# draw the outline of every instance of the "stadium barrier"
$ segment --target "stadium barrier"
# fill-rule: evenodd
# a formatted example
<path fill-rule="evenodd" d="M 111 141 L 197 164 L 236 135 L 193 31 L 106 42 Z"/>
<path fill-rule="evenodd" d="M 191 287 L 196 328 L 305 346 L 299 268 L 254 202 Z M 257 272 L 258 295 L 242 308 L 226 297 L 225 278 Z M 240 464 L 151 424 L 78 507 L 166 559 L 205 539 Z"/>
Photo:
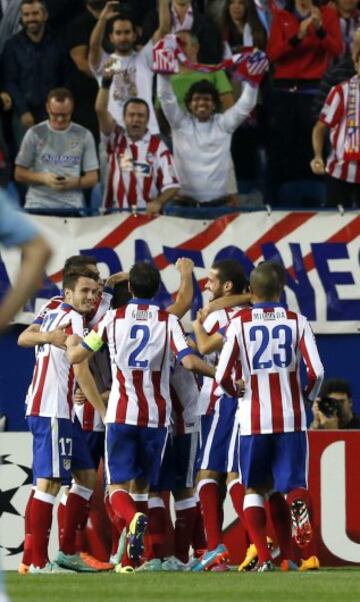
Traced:
<path fill-rule="evenodd" d="M 360 565 L 360 519 L 358 510 L 360 506 L 360 478 L 356 460 L 360 455 L 360 432 L 352 431 L 309 432 L 310 463 L 309 468 L 309 487 L 312 498 L 313 521 L 315 536 L 315 550 L 323 566 Z M 31 434 L 27 433 L 2 433 L 0 439 L 0 454 L 2 461 L 0 468 L 1 493 L 0 498 L 0 550 L 5 570 L 15 570 L 21 560 L 24 533 L 24 524 L 23 517 L 27 500 L 32 486 L 31 466 L 32 450 Z M 85 544 L 90 552 L 104 560 L 108 557 L 110 541 L 102 500 L 102 475 L 100 475 L 95 501 L 88 523 Z M 224 525 L 224 541 L 229 548 L 232 563 L 237 564 L 244 558 L 246 546 L 244 532 L 237 518 L 228 497 L 225 502 Z M 57 528 L 55 519 L 50 542 L 50 557 L 54 557 L 57 551 Z M 171 533 L 169 529 L 168 553 L 171 554 Z M 307 554 L 305 549 L 299 555 Z M 273 534 L 270 526 L 269 533 Z"/>
<path fill-rule="evenodd" d="M 347 211 L 343 216 L 335 211 L 259 211 L 252 213 L 232 213 L 212 221 L 141 215 L 118 214 L 82 219 L 32 216 L 51 242 L 54 252 L 43 287 L 37 293 L 17 321 L 29 321 L 41 304 L 61 289 L 62 267 L 66 258 L 78 253 L 95 255 L 103 276 L 122 270 L 127 271 L 135 261 L 151 261 L 161 270 L 162 284 L 158 301 L 166 306 L 171 303 L 179 284 L 179 277 L 174 264 L 180 256 L 190 257 L 194 263 L 194 296 L 192 318 L 204 301 L 203 294 L 209 268 L 214 261 L 229 257 L 240 260 L 247 275 L 260 260 L 273 259 L 282 262 L 288 271 L 284 299 L 292 309 L 306 315 L 317 334 L 356 334 L 360 318 L 359 279 L 360 217 L 358 211 Z M 12 250 L 3 250 L 0 265 L 0 299 L 15 276 L 20 255 Z"/>

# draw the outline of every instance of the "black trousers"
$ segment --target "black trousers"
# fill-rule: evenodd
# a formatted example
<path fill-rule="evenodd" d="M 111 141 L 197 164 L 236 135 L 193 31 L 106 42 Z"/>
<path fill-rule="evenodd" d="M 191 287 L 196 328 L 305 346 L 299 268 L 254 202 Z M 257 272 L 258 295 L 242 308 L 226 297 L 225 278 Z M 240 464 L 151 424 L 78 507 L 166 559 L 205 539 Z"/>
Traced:
<path fill-rule="evenodd" d="M 310 162 L 313 156 L 312 145 L 312 130 L 315 124 L 315 119 L 312 112 L 313 94 L 301 91 L 291 92 L 281 89 L 274 88 L 269 95 L 267 109 L 268 121 L 266 146 L 268 162 L 267 179 L 270 198 L 269 201 L 275 204 L 278 190 L 280 185 L 285 182 L 306 179 L 314 179 L 310 166 Z"/>
<path fill-rule="evenodd" d="M 347 208 L 360 207 L 360 184 L 356 183 L 350 183 L 328 175 L 326 178 L 326 195 L 327 199 L 326 202 L 327 206 L 332 207 L 336 206 L 340 204 Z"/>

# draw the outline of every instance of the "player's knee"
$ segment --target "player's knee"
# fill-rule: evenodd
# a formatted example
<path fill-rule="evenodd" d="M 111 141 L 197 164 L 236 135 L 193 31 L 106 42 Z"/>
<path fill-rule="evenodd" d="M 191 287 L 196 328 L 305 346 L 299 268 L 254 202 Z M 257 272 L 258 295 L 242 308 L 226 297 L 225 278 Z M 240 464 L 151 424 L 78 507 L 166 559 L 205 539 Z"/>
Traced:
<path fill-rule="evenodd" d="M 76 484 L 87 488 L 93 490 L 95 489 L 97 480 L 97 472 L 93 469 L 77 471 L 73 474 Z"/>
<path fill-rule="evenodd" d="M 54 479 L 47 479 L 39 478 L 41 479 L 37 479 L 37 488 L 38 490 L 53 496 L 57 496 L 58 493 L 61 487 L 61 483 L 60 480 Z"/>

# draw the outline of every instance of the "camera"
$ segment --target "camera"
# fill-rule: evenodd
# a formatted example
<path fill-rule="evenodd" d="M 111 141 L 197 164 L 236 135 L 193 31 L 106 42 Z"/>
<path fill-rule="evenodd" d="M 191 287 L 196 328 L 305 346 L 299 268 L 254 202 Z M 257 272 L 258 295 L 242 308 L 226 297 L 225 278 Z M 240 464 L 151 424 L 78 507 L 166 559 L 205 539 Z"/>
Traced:
<path fill-rule="evenodd" d="M 329 418 L 336 417 L 340 418 L 342 411 L 341 402 L 338 400 L 329 396 L 323 397 L 319 400 L 318 405 L 319 409 L 325 416 Z"/>

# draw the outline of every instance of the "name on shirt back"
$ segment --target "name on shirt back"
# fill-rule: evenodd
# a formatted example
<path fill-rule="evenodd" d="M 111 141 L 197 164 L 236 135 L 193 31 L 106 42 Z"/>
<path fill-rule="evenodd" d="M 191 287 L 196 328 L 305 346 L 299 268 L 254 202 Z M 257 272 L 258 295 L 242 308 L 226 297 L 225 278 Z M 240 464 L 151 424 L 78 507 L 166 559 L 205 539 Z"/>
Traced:
<path fill-rule="evenodd" d="M 139 309 L 137 310 L 132 312 L 132 317 L 137 320 L 147 320 L 152 318 L 152 314 L 151 310 L 143 310 Z"/>

